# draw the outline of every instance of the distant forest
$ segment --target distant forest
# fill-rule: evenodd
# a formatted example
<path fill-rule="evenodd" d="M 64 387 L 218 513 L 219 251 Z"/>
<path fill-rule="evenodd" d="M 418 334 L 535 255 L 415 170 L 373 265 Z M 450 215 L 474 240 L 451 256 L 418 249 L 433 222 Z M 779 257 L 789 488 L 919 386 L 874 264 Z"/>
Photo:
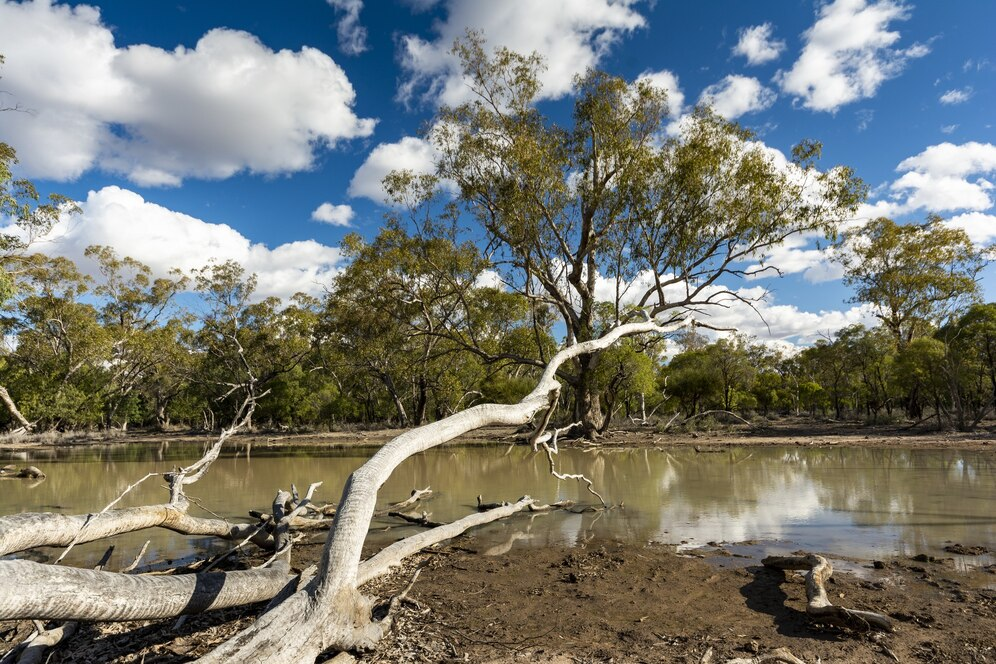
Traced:
<path fill-rule="evenodd" d="M 327 429 L 348 423 L 414 425 L 443 417 L 478 402 L 516 402 L 533 387 L 545 358 L 556 349 L 554 318 L 518 294 L 494 287 L 450 288 L 448 278 L 434 281 L 425 266 L 444 259 L 457 271 L 479 258 L 471 248 L 411 237 L 394 227 L 367 245 L 354 236 L 345 243 L 352 261 L 321 299 L 299 294 L 287 301 L 254 298 L 255 278 L 233 262 L 206 266 L 189 277 L 154 278 L 147 267 L 104 246 L 87 250 L 98 277 L 89 277 L 70 260 L 29 253 L 7 266 L 17 283 L 2 316 L 6 345 L 0 365 L 0 381 L 8 407 L 0 412 L 0 423 L 10 431 L 26 425 L 37 431 L 140 427 L 213 429 L 229 422 L 247 392 L 258 396 L 255 425 L 270 428 Z M 712 341 L 693 328 L 676 335 L 678 353 L 663 361 L 661 339 L 627 339 L 602 353 L 595 375 L 603 412 L 619 421 L 678 422 L 708 410 L 725 410 L 745 417 L 790 414 L 882 421 L 935 419 L 937 425 L 969 429 L 991 413 L 996 393 L 996 304 L 974 303 L 951 315 L 944 326 L 849 327 L 796 353 L 781 352 L 740 334 Z M 603 328 L 614 324 L 614 310 L 606 303 L 598 317 Z M 200 296 L 189 308 L 178 304 L 178 296 L 190 288 Z M 569 414 L 574 394 L 565 389 L 563 411 Z M 442 320 L 460 310 L 460 323 Z"/>

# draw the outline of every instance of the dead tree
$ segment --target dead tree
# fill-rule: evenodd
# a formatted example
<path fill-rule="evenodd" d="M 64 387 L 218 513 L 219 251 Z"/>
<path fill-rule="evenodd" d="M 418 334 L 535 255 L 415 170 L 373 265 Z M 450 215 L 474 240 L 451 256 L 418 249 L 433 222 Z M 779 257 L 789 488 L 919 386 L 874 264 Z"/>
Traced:
<path fill-rule="evenodd" d="M 482 404 L 407 432 L 390 441 L 346 480 L 315 577 L 307 582 L 289 574 L 290 542 L 288 534 L 291 520 L 304 510 L 307 500 L 295 502 L 288 493 L 274 499 L 272 545 L 277 554 L 273 564 L 261 570 L 150 577 L 47 566 L 25 561 L 0 561 L 0 584 L 11 590 L 0 599 L 0 619 L 130 620 L 141 617 L 165 617 L 255 601 L 279 595 L 283 599 L 246 629 L 203 658 L 203 662 L 255 661 L 271 664 L 311 662 L 328 650 L 371 649 L 390 628 L 394 612 L 377 621 L 373 616 L 374 599 L 361 594 L 361 585 L 386 573 L 409 556 L 430 545 L 453 538 L 470 528 L 503 518 L 535 505 L 528 496 L 417 534 L 389 546 L 368 560 L 361 561 L 361 552 L 381 486 L 404 460 L 485 425 L 525 425 L 542 413 L 531 441 L 544 449 L 553 468 L 557 432 L 543 433 L 562 388 L 555 375 L 566 361 L 603 350 L 627 335 L 671 332 L 683 323 L 664 325 L 649 321 L 619 325 L 598 339 L 568 346 L 551 359 L 533 391 L 517 404 Z M 171 495 L 169 509 L 178 510 L 183 486 L 200 478 L 220 452 L 223 436 L 202 460 L 169 476 Z M 101 523 L 121 522 L 134 516 L 124 509 L 109 517 L 107 509 L 99 516 L 48 530 L 51 534 L 69 532 L 76 543 L 98 533 Z M 5 529 L 0 518 L 0 544 L 9 540 L 28 541 L 25 530 L 41 530 L 45 520 L 66 519 L 55 515 L 17 515 L 32 526 Z M 577 480 L 591 484 L 583 475 L 557 475 Z M 7 545 L 8 551 L 23 548 L 23 544 Z"/>

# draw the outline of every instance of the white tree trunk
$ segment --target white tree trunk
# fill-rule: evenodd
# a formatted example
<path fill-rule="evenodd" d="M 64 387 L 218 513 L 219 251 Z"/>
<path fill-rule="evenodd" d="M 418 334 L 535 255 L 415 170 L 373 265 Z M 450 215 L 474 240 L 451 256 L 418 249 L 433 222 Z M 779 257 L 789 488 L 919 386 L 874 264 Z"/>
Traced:
<path fill-rule="evenodd" d="M 482 404 L 402 434 L 384 446 L 346 481 L 316 576 L 305 588 L 291 593 L 289 583 L 297 584 L 297 578 L 289 575 L 289 524 L 303 509 L 312 492 L 291 511 L 289 494 L 280 493 L 274 503 L 275 526 L 272 539 L 282 554 L 270 568 L 238 572 L 167 576 L 137 576 L 42 565 L 25 561 L 0 561 L 0 587 L 14 589 L 0 598 L 0 619 L 21 618 L 88 620 L 124 620 L 166 617 L 287 596 L 248 628 L 202 659 L 206 662 L 265 662 L 269 664 L 313 663 L 319 654 L 330 649 L 372 648 L 390 626 L 392 615 L 377 623 L 371 618 L 373 600 L 360 594 L 359 585 L 384 573 L 421 548 L 453 537 L 474 526 L 508 516 L 534 504 L 529 497 L 418 534 L 394 544 L 367 561 L 360 563 L 362 548 L 376 504 L 379 489 L 401 463 L 413 455 L 452 440 L 472 430 L 488 425 L 521 425 L 532 421 L 538 412 L 554 408 L 561 387 L 555 377 L 560 366 L 568 360 L 605 349 L 626 335 L 671 331 L 684 323 L 664 327 L 650 321 L 617 326 L 600 339 L 575 344 L 554 355 L 534 390 L 516 405 Z M 241 422 L 224 431 L 218 441 L 199 461 L 168 476 L 172 495 L 169 504 L 111 510 L 116 501 L 96 515 L 23 514 L 0 519 L 0 555 L 38 545 L 73 544 L 141 528 L 160 526 L 192 534 L 207 534 L 232 539 L 246 536 L 249 526 L 187 516 L 183 487 L 200 479 L 217 456 L 224 440 L 247 422 L 255 402 L 248 397 Z M 530 439 L 542 439 L 540 429 Z M 550 419 L 541 417 L 541 430 Z M 549 455 L 557 451 L 544 443 Z"/>
<path fill-rule="evenodd" d="M 243 540 L 259 527 L 252 524 L 236 524 L 224 520 L 193 517 L 185 513 L 186 503 L 180 504 L 162 504 L 112 510 L 99 514 L 67 515 L 52 513 L 25 513 L 0 517 L 0 556 L 42 546 L 61 547 L 95 541 L 120 534 L 155 527 L 161 527 L 186 535 L 214 536 L 228 540 Z M 257 544 L 266 545 L 269 535 L 261 531 L 254 539 Z"/>
<path fill-rule="evenodd" d="M 389 442 L 347 480 L 323 553 L 318 576 L 306 589 L 295 594 L 248 628 L 199 661 L 203 662 L 258 661 L 270 664 L 301 664 L 314 661 L 318 654 L 330 649 L 372 648 L 389 626 L 373 622 L 370 613 L 372 601 L 358 593 L 361 550 L 375 507 L 378 490 L 404 460 L 481 427 L 497 425 L 520 425 L 530 422 L 537 413 L 550 407 L 561 387 L 555 374 L 563 363 L 575 357 L 605 349 L 623 337 L 636 334 L 670 332 L 684 323 L 664 327 L 649 321 L 617 326 L 601 338 L 572 345 L 560 351 L 551 359 L 534 390 L 518 403 L 509 405 L 487 404 L 475 406 L 439 421 L 408 431 Z"/>

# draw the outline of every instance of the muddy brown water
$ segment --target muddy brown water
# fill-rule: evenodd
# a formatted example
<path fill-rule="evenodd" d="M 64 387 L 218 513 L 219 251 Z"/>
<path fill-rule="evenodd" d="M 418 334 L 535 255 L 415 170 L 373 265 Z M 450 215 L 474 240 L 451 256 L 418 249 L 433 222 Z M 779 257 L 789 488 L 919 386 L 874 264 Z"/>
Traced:
<path fill-rule="evenodd" d="M 561 472 L 582 472 L 592 479 L 608 501 L 623 507 L 599 513 L 553 513 L 499 522 L 475 533 L 474 549 L 493 554 L 528 546 L 576 545 L 593 538 L 611 538 L 633 543 L 662 542 L 693 548 L 711 542 L 734 543 L 752 541 L 750 553 L 783 553 L 799 549 L 866 559 L 919 554 L 952 557 L 942 547 L 953 542 L 996 550 L 996 454 L 986 451 L 843 448 L 803 448 L 795 447 L 735 448 L 719 453 L 698 454 L 693 450 L 635 449 L 562 450 L 558 462 Z M 549 475 L 546 459 L 525 447 L 449 445 L 410 458 L 381 490 L 382 503 L 403 500 L 412 488 L 431 486 L 435 496 L 422 507 L 437 521 L 449 521 L 471 512 L 480 493 L 487 501 L 514 500 L 526 493 L 546 503 L 568 498 L 587 505 L 596 500 L 574 481 L 558 481 Z M 0 515 L 26 511 L 88 512 L 101 510 L 127 486 L 150 471 L 165 471 L 201 456 L 202 445 L 162 444 L 36 450 L 0 453 L 2 463 L 36 464 L 49 476 L 42 482 L 8 480 L 0 483 Z M 196 502 L 190 513 L 245 521 L 248 509 L 267 510 L 277 489 L 323 481 L 315 502 L 337 502 L 344 481 L 375 449 L 255 448 L 250 451 L 236 444 L 188 492 Z M 152 542 L 145 562 L 162 563 L 229 547 L 224 543 L 154 529 L 118 537 L 110 569 L 128 564 L 148 538 Z M 153 477 L 128 494 L 119 507 L 166 501 L 162 478 Z M 386 543 L 413 532 L 389 519 L 373 521 L 370 538 L 373 543 Z M 70 554 L 70 564 L 93 564 L 107 546 L 95 543 L 78 547 Z M 989 565 L 995 560 L 990 556 L 955 556 L 957 566 Z M 52 549 L 27 554 L 43 561 L 55 557 Z"/>

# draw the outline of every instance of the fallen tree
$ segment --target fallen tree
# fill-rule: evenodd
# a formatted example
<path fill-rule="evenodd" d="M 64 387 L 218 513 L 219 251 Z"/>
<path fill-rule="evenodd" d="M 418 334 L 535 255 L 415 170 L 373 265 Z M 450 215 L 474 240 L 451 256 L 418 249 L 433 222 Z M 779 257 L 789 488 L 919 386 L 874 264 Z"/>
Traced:
<path fill-rule="evenodd" d="M 529 439 L 535 449 L 544 449 L 556 477 L 581 481 L 595 494 L 587 477 L 557 472 L 554 462 L 558 430 L 544 431 L 559 400 L 558 368 L 575 357 L 598 352 L 628 335 L 671 332 L 685 323 L 677 320 L 665 325 L 651 321 L 618 325 L 598 339 L 569 346 L 552 357 L 533 391 L 517 404 L 482 404 L 407 432 L 389 442 L 346 480 L 315 577 L 290 573 L 291 523 L 308 510 L 315 484 L 304 499 L 282 490 L 274 500 L 272 514 L 261 520 L 266 529 L 248 524 L 234 525 L 219 519 L 201 519 L 187 515 L 183 487 L 201 478 L 220 453 L 223 443 L 249 420 L 256 401 L 248 397 L 238 419 L 197 463 L 165 475 L 171 492 L 168 504 L 111 510 L 113 503 L 97 514 L 74 516 L 50 514 L 22 514 L 0 519 L 0 551 L 10 552 L 41 545 L 70 545 L 150 526 L 247 541 L 254 536 L 276 553 L 262 569 L 163 576 L 150 576 L 57 567 L 22 560 L 0 561 L 0 584 L 12 590 L 0 602 L 0 619 L 121 620 L 169 617 L 278 598 L 254 624 L 202 659 L 206 662 L 249 661 L 309 663 L 328 650 L 371 649 L 392 625 L 394 601 L 385 618 L 374 618 L 375 599 L 362 594 L 359 586 L 390 571 L 412 554 L 478 526 L 528 509 L 550 509 L 525 496 L 514 502 L 480 506 L 487 509 L 405 538 L 365 561 L 361 560 L 362 547 L 376 508 L 378 490 L 404 460 L 482 426 L 539 423 Z M 401 505 L 409 506 L 426 493 L 423 489 Z"/>

